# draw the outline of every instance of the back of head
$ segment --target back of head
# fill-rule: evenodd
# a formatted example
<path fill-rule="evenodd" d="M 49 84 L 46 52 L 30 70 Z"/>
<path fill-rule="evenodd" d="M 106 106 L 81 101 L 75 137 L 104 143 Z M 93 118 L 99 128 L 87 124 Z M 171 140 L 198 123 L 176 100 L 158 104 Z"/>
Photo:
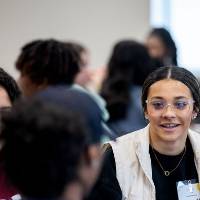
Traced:
<path fill-rule="evenodd" d="M 104 127 L 100 108 L 89 94 L 74 88 L 66 88 L 66 86 L 57 86 L 55 87 L 50 87 L 40 92 L 33 97 L 22 100 L 16 103 L 10 113 L 2 117 L 3 125 L 1 139 L 4 143 L 3 152 L 5 162 L 6 170 L 10 178 L 18 189 L 24 196 L 38 198 L 59 198 L 70 183 L 77 182 L 83 187 L 84 193 L 87 193 L 96 180 L 101 164 L 101 153 L 99 148 L 102 137 L 111 133 Z M 87 173 L 85 174 L 80 170 L 87 168 Z M 95 165 L 92 164 L 95 160 Z"/>
<path fill-rule="evenodd" d="M 148 76 L 143 85 L 142 96 L 142 105 L 144 110 L 146 110 L 146 102 L 148 94 L 149 89 L 151 85 L 158 81 L 165 79 L 171 79 L 176 80 L 181 82 L 187 86 L 191 92 L 193 98 L 195 102 L 194 104 L 195 108 L 194 106 L 196 112 L 199 113 L 200 109 L 200 84 L 198 80 L 191 72 L 184 68 L 171 66 L 169 67 L 162 67 L 154 71 Z"/>
<path fill-rule="evenodd" d="M 23 47 L 19 56 L 16 62 L 16 67 L 20 72 L 22 76 L 25 75 L 29 77 L 33 83 L 40 84 L 45 83 L 49 85 L 62 84 L 72 84 L 76 75 L 79 71 L 79 63 L 77 55 L 72 48 L 68 48 L 64 43 L 53 39 L 47 40 L 36 40 L 31 42 L 27 44 Z"/>
<path fill-rule="evenodd" d="M 159 39 L 162 43 L 164 46 L 166 50 L 166 54 L 165 56 L 170 58 L 171 60 L 171 64 L 177 66 L 177 50 L 176 45 L 169 31 L 166 29 L 162 27 L 160 28 L 153 28 L 150 32 L 148 37 L 155 37 L 159 38 Z M 165 64 L 164 62 L 163 64 Z"/>
<path fill-rule="evenodd" d="M 66 112 L 58 106 L 36 98 L 31 100 L 22 100 L 13 107 L 13 110 L 2 118 L 3 124 L 1 139 L 5 142 L 2 150 L 4 158 L 6 171 L 10 179 L 23 196 L 31 198 L 56 198 L 61 197 L 66 187 L 72 182 L 78 178 L 78 168 L 80 167 L 81 159 L 84 155 L 87 149 L 89 143 L 88 128 L 82 117 L 76 113 L 70 111 Z"/>
<path fill-rule="evenodd" d="M 120 79 L 125 79 L 128 81 L 132 81 L 132 83 L 138 85 L 142 85 L 150 69 L 150 58 L 147 50 L 145 46 L 142 44 L 133 40 L 122 40 L 115 45 L 108 63 L 108 75 L 107 79 L 110 78 L 114 78 L 113 79 L 120 76 L 122 78 Z"/>
<path fill-rule="evenodd" d="M 6 72 L 1 68 L 0 69 L 0 86 L 2 86 L 6 91 L 7 92 L 10 99 L 13 104 L 14 102 L 20 95 L 20 91 L 18 86 L 15 80 Z"/>
<path fill-rule="evenodd" d="M 114 138 L 114 136 L 107 128 L 105 123 L 105 119 L 103 111 L 96 102 L 91 95 L 83 90 L 78 89 L 74 87 L 58 86 L 52 86 L 54 87 L 49 87 L 46 89 L 40 92 L 36 95 L 36 97 L 45 101 L 50 102 L 57 105 L 67 112 L 70 111 L 78 113 L 83 116 L 86 123 L 91 133 L 91 139 L 92 139 L 91 143 L 100 143 L 103 138 L 107 135 L 110 137 Z"/>
<path fill-rule="evenodd" d="M 106 78 L 103 83 L 101 94 L 105 99 L 107 103 L 107 108 L 111 116 L 111 120 L 114 119 L 114 120 L 122 118 L 126 115 L 127 107 L 130 101 L 130 89 L 133 85 L 137 85 L 141 86 L 148 74 L 152 71 L 152 67 L 150 57 L 147 50 L 145 46 L 133 40 L 122 40 L 115 45 L 112 52 L 110 59 L 108 63 L 108 74 Z"/>

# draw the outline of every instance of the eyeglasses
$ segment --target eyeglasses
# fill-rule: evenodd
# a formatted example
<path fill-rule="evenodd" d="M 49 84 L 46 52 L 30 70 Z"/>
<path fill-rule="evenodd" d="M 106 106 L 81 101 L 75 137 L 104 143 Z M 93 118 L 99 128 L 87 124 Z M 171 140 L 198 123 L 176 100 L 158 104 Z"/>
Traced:
<path fill-rule="evenodd" d="M 194 104 L 195 101 L 192 99 L 180 99 L 182 100 L 177 100 L 172 103 L 168 103 L 164 100 L 146 100 L 146 103 L 150 105 L 150 107 L 156 111 L 161 111 L 165 109 L 170 106 L 171 107 L 175 110 L 180 111 L 187 110 L 190 106 L 190 105 Z"/>

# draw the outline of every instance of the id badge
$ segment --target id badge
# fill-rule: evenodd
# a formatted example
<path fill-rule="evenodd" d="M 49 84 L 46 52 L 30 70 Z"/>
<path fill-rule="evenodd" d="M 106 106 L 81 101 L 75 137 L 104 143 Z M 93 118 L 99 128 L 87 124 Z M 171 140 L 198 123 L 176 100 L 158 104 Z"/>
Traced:
<path fill-rule="evenodd" d="M 193 179 L 192 180 L 188 180 L 182 181 L 177 182 L 177 187 L 178 199 L 181 200 L 200 200 L 200 184 L 195 182 L 197 181 Z"/>

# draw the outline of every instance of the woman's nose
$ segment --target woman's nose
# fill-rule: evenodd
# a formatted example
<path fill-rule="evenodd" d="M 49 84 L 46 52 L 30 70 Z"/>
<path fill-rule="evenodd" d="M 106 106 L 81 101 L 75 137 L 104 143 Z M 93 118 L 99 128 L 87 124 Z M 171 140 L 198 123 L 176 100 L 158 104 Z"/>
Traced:
<path fill-rule="evenodd" d="M 174 107 L 172 106 L 174 105 L 168 104 L 167 104 L 163 111 L 162 115 L 165 117 L 176 117 L 176 112 Z"/>

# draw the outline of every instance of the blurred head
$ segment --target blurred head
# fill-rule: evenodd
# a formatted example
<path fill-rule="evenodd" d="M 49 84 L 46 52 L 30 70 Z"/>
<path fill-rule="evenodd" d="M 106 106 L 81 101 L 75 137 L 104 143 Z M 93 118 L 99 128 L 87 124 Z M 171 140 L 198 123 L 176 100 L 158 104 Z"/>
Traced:
<path fill-rule="evenodd" d="M 6 72 L 1 68 L 0 69 L 0 109 L 6 109 L 11 106 L 14 102 L 20 95 L 20 91 L 17 85 L 17 84 L 13 78 Z"/>
<path fill-rule="evenodd" d="M 16 68 L 20 71 L 19 84 L 23 92 L 26 96 L 30 96 L 36 92 L 43 89 L 49 85 L 68 84 L 72 84 L 76 75 L 79 71 L 79 67 L 77 54 L 72 48 L 68 48 L 64 43 L 53 39 L 47 40 L 36 40 L 29 43 L 22 47 L 21 53 L 17 59 L 16 64 Z"/>
<path fill-rule="evenodd" d="M 173 65 L 177 65 L 177 51 L 175 43 L 170 34 L 165 28 L 154 28 L 149 34 L 147 38 L 146 44 L 149 51 L 150 56 L 155 59 L 162 62 L 163 65 L 169 65 L 169 64 Z"/>
<path fill-rule="evenodd" d="M 144 82 L 142 94 L 142 103 L 146 118 L 148 118 L 150 125 L 150 133 L 152 138 L 154 138 L 154 142 L 159 140 L 160 141 L 168 142 L 171 141 L 180 141 L 184 142 L 187 136 L 188 130 L 191 124 L 191 120 L 195 118 L 199 112 L 200 106 L 200 86 L 198 81 L 192 73 L 187 70 L 183 68 L 175 67 L 162 67 L 157 70 L 151 73 Z"/>
<path fill-rule="evenodd" d="M 116 78 L 127 79 L 127 81 L 131 81 L 133 84 L 142 85 L 146 77 L 152 69 L 150 64 L 151 64 L 149 55 L 147 50 L 145 46 L 140 43 L 133 40 L 122 40 L 115 44 L 108 63 L 108 78 Z"/>
<path fill-rule="evenodd" d="M 1 139 L 4 143 L 3 150 L 3 154 L 5 158 L 5 162 L 6 170 L 11 180 L 14 184 L 25 197 L 40 198 L 56 198 L 65 196 L 71 184 L 77 185 L 82 189 L 83 195 L 86 195 L 96 180 L 101 166 L 100 135 L 97 134 L 103 134 L 103 130 L 101 120 L 98 120 L 98 113 L 94 111 L 93 117 L 97 121 L 92 121 L 91 116 L 92 112 L 88 110 L 90 105 L 85 108 L 86 102 L 93 104 L 91 99 L 86 94 L 78 91 L 68 90 L 63 87 L 60 91 L 58 87 L 48 89 L 40 93 L 32 99 L 22 100 L 15 105 L 11 112 L 3 116 L 3 126 Z"/>
<path fill-rule="evenodd" d="M 106 123 L 107 117 L 105 117 L 105 112 L 89 93 L 85 92 L 85 90 L 81 90 L 77 87 L 56 86 L 52 86 L 38 93 L 36 96 L 44 101 L 50 102 L 54 104 L 58 105 L 67 112 L 69 110 L 80 113 L 84 117 L 89 129 L 91 129 L 91 135 L 92 143 L 97 143 L 98 145 L 101 141 L 105 139 L 105 136 L 110 137 L 114 139 L 115 135 L 112 135 L 112 132 L 110 132 L 105 123 Z"/>
<path fill-rule="evenodd" d="M 22 195 L 29 197 L 53 197 L 60 197 L 64 191 L 65 186 L 74 180 L 79 178 L 78 175 L 78 170 L 81 165 L 81 160 L 86 154 L 88 145 L 87 130 L 80 117 L 72 113 L 67 113 L 56 107 L 45 102 L 37 101 L 31 101 L 27 102 L 21 102 L 15 105 L 11 113 L 2 119 L 4 126 L 2 133 L 2 139 L 4 143 L 3 151 L 5 159 L 5 166 L 9 177 Z"/>
<path fill-rule="evenodd" d="M 102 90 L 101 92 L 107 103 L 107 108 L 110 114 L 112 120 L 117 120 L 122 118 L 126 116 L 127 109 L 130 101 L 130 88 L 135 85 L 143 86 L 142 85 L 148 74 L 152 71 L 151 61 L 147 50 L 145 46 L 133 40 L 123 40 L 115 44 L 108 63 L 108 71 L 107 76 L 103 83 Z"/>

